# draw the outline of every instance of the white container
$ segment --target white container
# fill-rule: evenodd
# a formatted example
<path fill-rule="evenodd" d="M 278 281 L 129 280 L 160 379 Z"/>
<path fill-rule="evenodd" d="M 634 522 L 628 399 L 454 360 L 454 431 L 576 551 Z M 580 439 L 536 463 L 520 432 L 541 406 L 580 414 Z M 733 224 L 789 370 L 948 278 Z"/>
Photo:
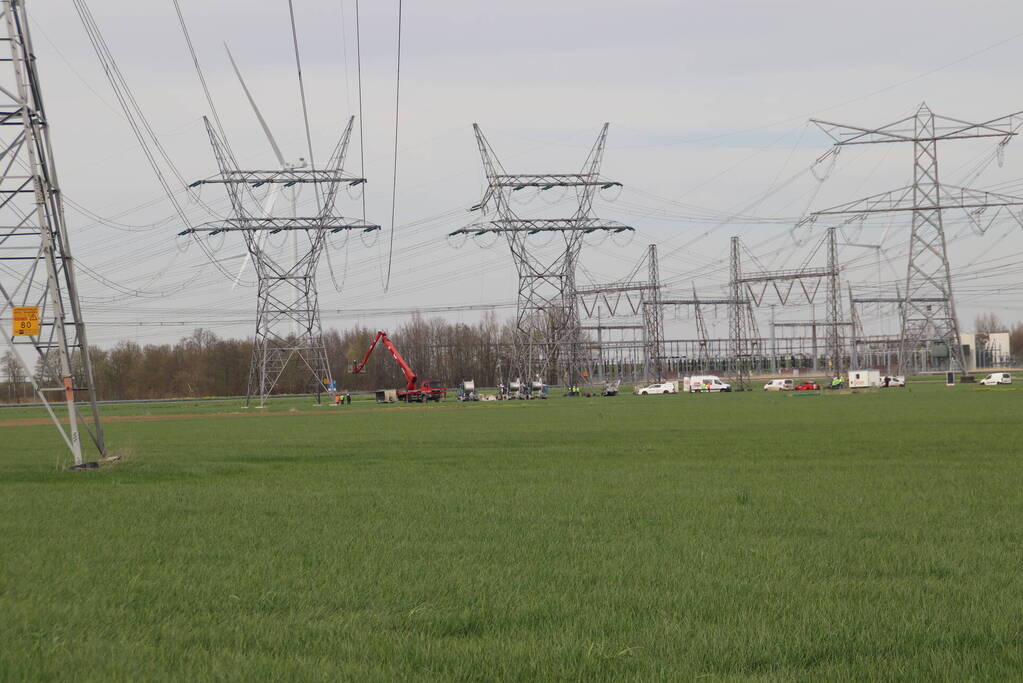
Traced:
<path fill-rule="evenodd" d="M 881 375 L 879 370 L 850 370 L 848 374 L 848 386 L 851 388 L 868 388 L 881 386 Z"/>

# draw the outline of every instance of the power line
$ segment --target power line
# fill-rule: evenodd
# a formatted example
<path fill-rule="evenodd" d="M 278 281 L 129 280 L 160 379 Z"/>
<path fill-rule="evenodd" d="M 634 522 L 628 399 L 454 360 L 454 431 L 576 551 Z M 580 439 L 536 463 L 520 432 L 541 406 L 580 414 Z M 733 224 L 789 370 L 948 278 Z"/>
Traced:
<path fill-rule="evenodd" d="M 315 169 L 315 163 L 305 90 L 301 64 L 299 45 L 293 5 L 293 0 L 288 0 L 289 13 L 298 80 L 305 132 L 309 157 L 310 168 Z M 313 183 L 314 194 L 316 198 L 318 213 L 321 209 L 320 189 L 318 183 Z"/>
<path fill-rule="evenodd" d="M 402 23 L 402 0 L 398 0 L 398 18 L 397 41 L 395 112 L 394 145 L 393 165 L 392 188 L 391 225 L 389 245 L 387 274 L 383 291 L 387 292 L 389 288 L 393 255 L 394 229 L 396 206 L 397 167 L 398 159 L 399 128 L 401 69 Z"/>

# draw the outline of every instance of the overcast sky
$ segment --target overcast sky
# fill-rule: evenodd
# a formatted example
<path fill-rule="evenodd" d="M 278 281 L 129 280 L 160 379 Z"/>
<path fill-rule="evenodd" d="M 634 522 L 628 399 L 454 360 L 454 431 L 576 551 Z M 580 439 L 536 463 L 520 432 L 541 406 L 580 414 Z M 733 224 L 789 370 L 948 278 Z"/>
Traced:
<path fill-rule="evenodd" d="M 738 233 L 765 267 L 795 267 L 810 251 L 817 235 L 790 233 L 801 214 L 909 183 L 912 170 L 911 148 L 897 144 L 845 151 L 824 182 L 808 170 L 830 141 L 806 122 L 811 116 L 874 127 L 912 114 L 924 99 L 936 113 L 980 122 L 1022 109 L 1023 4 L 1002 2 L 777 2 L 525 1 L 513 3 L 467 2 L 404 3 L 396 222 L 390 288 L 384 292 L 389 246 L 395 115 L 397 3 L 364 1 L 360 9 L 367 218 L 386 227 L 377 241 L 335 240 L 320 274 L 320 294 L 325 326 L 393 327 L 413 308 L 497 304 L 500 316 L 511 315 L 517 288 L 510 255 L 504 245 L 453 244 L 444 236 L 476 218 L 466 211 L 482 194 L 485 180 L 470 125 L 479 122 L 509 172 L 574 171 L 581 166 L 602 122 L 611 122 L 603 174 L 626 185 L 596 203 L 598 215 L 637 227 L 632 241 L 593 241 L 584 248 L 580 282 L 614 280 L 632 271 L 650 242 L 660 244 L 662 277 L 677 290 L 716 297 L 727 280 L 726 241 Z M 125 121 L 71 3 L 32 3 L 29 8 L 62 187 L 75 206 L 67 208 L 92 342 L 105 346 L 127 338 L 145 343 L 175 340 L 200 324 L 226 337 L 252 334 L 256 289 L 231 284 L 194 244 L 174 238 L 181 227 Z M 286 2 L 180 0 L 197 52 L 237 157 L 254 168 L 277 165 L 233 74 L 222 45 L 228 42 L 287 159 L 307 156 Z M 90 0 L 90 7 L 134 95 L 185 179 L 209 177 L 217 171 L 201 120 L 207 106 L 170 1 Z M 358 103 L 354 0 L 294 0 L 316 156 L 324 160 Z M 958 308 L 966 330 L 976 313 L 991 309 L 1007 320 L 1023 320 L 1019 267 L 1023 230 L 1003 216 L 983 233 L 951 214 L 947 219 L 953 268 L 962 279 Z M 883 287 L 904 276 L 908 226 L 902 218 L 848 227 L 844 241 L 884 248 L 842 247 L 848 278 L 856 287 Z M 1023 193 L 1023 141 L 1008 145 L 1003 166 L 991 162 L 975 180 L 968 172 L 992 156 L 993 140 L 944 144 L 940 153 L 944 181 Z M 213 237 L 209 245 L 233 273 L 243 261 L 241 239 Z M 563 215 L 569 209 L 542 196 L 522 196 L 525 215 Z M 221 190 L 210 185 L 200 197 L 218 212 L 226 209 Z M 201 204 L 187 204 L 192 223 L 213 219 Z M 686 336 L 687 321 L 669 316 L 669 335 Z M 449 319 L 475 321 L 478 310 L 444 312 Z M 359 198 L 344 198 L 345 215 L 361 215 Z M 359 145 L 353 144 L 347 169 L 359 172 Z M 879 331 L 896 331 L 882 314 Z M 804 320 L 808 308 L 783 314 Z M 106 220 L 92 220 L 78 205 Z"/>

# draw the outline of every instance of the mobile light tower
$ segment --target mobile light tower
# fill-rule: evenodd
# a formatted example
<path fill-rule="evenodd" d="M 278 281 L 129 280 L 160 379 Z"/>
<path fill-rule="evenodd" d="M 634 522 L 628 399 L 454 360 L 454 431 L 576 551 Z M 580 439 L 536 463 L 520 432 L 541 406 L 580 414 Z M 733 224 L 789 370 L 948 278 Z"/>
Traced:
<path fill-rule="evenodd" d="M 263 406 L 294 357 L 310 374 L 310 386 L 318 393 L 326 390 L 333 395 L 335 388 L 322 337 L 316 278 L 319 261 L 329 235 L 354 230 L 369 232 L 380 230 L 380 225 L 340 215 L 337 208 L 338 192 L 343 185 L 357 186 L 366 182 L 364 178 L 347 173 L 343 169 L 354 121 L 352 116 L 324 167 L 317 168 L 311 159 L 305 167 L 285 163 L 261 116 L 261 121 L 281 164 L 280 170 L 243 170 L 238 167 L 226 143 L 206 119 L 206 128 L 219 169 L 219 176 L 195 182 L 192 187 L 208 184 L 221 184 L 226 188 L 234 216 L 228 220 L 211 222 L 178 234 L 205 232 L 211 235 L 234 232 L 241 233 L 257 275 L 257 319 L 250 368 L 246 405 L 257 399 L 259 407 Z M 311 186 L 317 210 L 307 216 L 273 214 L 271 201 L 261 208 L 252 190 L 266 185 L 290 188 L 300 184 Z M 289 263 L 269 250 L 266 237 L 282 232 L 291 233 L 298 239 Z"/>
<path fill-rule="evenodd" d="M 75 467 L 83 464 L 81 428 L 87 432 L 101 456 L 105 451 L 86 336 L 85 322 L 80 308 L 74 266 L 41 93 L 41 89 L 23 0 L 1 0 L 0 5 L 0 28 L 11 55 L 0 75 L 0 316 L 9 327 L 3 334 L 8 351 L 19 366 L 71 452 Z M 68 424 L 64 426 L 54 409 L 61 401 L 67 409 Z M 27 364 L 26 355 L 41 361 L 39 374 Z M 78 399 L 87 404 L 88 416 L 79 412 Z"/>
<path fill-rule="evenodd" d="M 488 183 L 484 196 L 471 210 L 481 210 L 488 218 L 449 234 L 475 236 L 497 234 L 505 237 L 515 263 L 518 277 L 518 301 L 512 365 L 512 372 L 520 378 L 547 380 L 551 376 L 569 386 L 580 384 L 584 365 L 581 326 L 577 309 L 575 275 L 584 235 L 598 231 L 621 233 L 634 229 L 618 222 L 599 219 L 593 216 L 593 199 L 597 188 L 610 188 L 621 184 L 599 177 L 609 124 L 605 122 L 580 173 L 511 174 L 505 171 L 477 123 L 473 127 Z M 559 218 L 520 218 L 511 206 L 511 194 L 527 188 L 548 191 L 555 188 L 567 188 L 576 191 L 577 207 L 570 216 Z M 533 247 L 527 237 L 544 233 L 558 239 L 559 248 L 553 256 Z"/>
<path fill-rule="evenodd" d="M 1023 111 L 981 123 L 970 123 L 934 114 L 925 104 L 921 104 L 915 114 L 878 128 L 866 128 L 813 120 L 834 142 L 836 147 L 855 145 L 906 142 L 913 145 L 913 181 L 911 185 L 813 213 L 803 222 L 813 222 L 821 217 L 884 212 L 913 212 L 905 287 L 901 303 L 901 329 L 898 358 L 899 369 L 906 373 L 911 366 L 910 357 L 920 351 L 947 351 L 951 368 L 965 373 L 958 321 L 955 308 L 942 214 L 949 209 L 967 210 L 975 221 L 975 212 L 988 208 L 1023 205 L 1023 198 L 944 184 L 938 180 L 938 142 L 991 137 L 1000 138 L 1003 147 L 1023 124 Z"/>

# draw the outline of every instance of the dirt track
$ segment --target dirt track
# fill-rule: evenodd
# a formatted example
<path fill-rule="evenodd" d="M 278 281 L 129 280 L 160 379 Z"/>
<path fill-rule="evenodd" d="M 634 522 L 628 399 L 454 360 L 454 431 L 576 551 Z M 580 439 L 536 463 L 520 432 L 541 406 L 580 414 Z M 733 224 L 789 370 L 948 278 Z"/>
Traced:
<path fill-rule="evenodd" d="M 283 412 L 262 412 L 257 410 L 249 412 L 211 413 L 191 413 L 181 414 L 122 416 L 107 416 L 101 418 L 103 423 L 126 422 L 140 422 L 224 418 L 257 418 L 280 417 L 300 415 L 339 415 L 355 413 L 370 413 L 395 411 L 395 408 L 386 407 L 366 408 L 336 408 L 327 411 L 328 406 L 323 410 L 291 410 Z M 51 424 L 50 417 L 25 418 L 6 420 L 0 420 L 0 427 L 17 426 L 33 426 Z M 418 406 L 412 409 L 425 410 L 447 410 L 480 408 L 484 406 L 476 405 L 474 406 Z M 61 418 L 61 423 L 67 423 L 67 418 Z M 403 408 L 400 412 L 406 412 L 409 408 Z"/>

